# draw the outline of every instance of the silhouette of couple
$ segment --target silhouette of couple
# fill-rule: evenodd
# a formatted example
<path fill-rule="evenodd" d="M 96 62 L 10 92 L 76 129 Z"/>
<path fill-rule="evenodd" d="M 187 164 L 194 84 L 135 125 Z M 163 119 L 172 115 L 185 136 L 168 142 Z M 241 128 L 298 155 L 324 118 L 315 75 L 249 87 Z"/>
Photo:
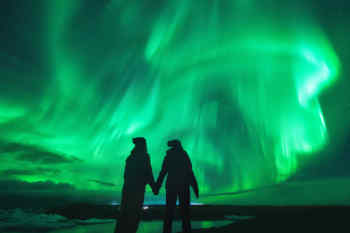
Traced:
<path fill-rule="evenodd" d="M 183 149 L 179 140 L 172 140 L 167 142 L 170 148 L 167 152 L 163 162 L 161 171 L 156 182 L 154 180 L 149 154 L 147 152 L 147 147 L 145 138 L 139 137 L 132 140 L 135 146 L 127 159 L 124 174 L 124 183 L 122 191 L 122 199 L 120 207 L 120 213 L 119 220 L 116 225 L 115 233 L 136 233 L 141 217 L 142 211 L 142 207 L 144 200 L 145 187 L 148 183 L 150 185 L 154 194 L 157 195 L 167 174 L 166 191 L 166 212 L 163 227 L 163 233 L 170 233 L 172 229 L 172 222 L 176 206 L 178 196 L 180 205 L 182 217 L 182 222 L 183 232 L 191 233 L 190 212 L 190 187 L 191 185 L 197 197 L 199 196 L 199 192 L 197 182 L 193 172 L 191 162 L 187 152 Z"/>

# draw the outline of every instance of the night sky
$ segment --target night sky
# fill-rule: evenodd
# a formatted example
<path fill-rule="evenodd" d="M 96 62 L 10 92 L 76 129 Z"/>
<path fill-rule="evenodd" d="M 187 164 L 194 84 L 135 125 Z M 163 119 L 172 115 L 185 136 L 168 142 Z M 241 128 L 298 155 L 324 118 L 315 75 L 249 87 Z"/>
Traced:
<path fill-rule="evenodd" d="M 2 196 L 58 197 L 67 199 L 120 200 L 120 192 L 123 182 L 122 176 L 126 158 L 133 147 L 131 138 L 141 136 L 147 139 L 154 175 L 158 175 L 167 147 L 167 140 L 179 138 L 191 158 L 202 196 L 199 201 L 205 203 L 248 203 L 247 199 L 235 199 L 234 195 L 221 196 L 216 194 L 233 193 L 270 187 L 293 187 L 308 187 L 313 184 L 323 191 L 330 187 L 335 194 L 343 192 L 344 184 L 350 184 L 350 95 L 349 68 L 350 2 L 337 0 L 296 0 L 292 1 L 224 0 L 193 1 L 181 0 L 160 1 L 94 0 L 39 0 L 31 1 L 3 1 L 0 9 L 0 188 Z M 325 203 L 350 203 L 350 199 L 333 200 L 337 195 L 330 195 L 318 201 Z M 304 201 L 302 192 L 296 199 L 308 204 L 312 191 Z M 272 196 L 271 204 L 280 197 L 272 189 Z M 148 188 L 147 200 L 155 200 Z M 298 203 L 284 197 L 283 203 Z"/>

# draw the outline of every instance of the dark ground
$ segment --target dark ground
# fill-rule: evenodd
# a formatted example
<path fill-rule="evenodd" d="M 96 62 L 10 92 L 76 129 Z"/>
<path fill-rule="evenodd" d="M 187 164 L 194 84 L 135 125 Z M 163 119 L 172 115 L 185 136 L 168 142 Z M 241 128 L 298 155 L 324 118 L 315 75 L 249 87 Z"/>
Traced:
<path fill-rule="evenodd" d="M 217 233 L 240 232 L 313 232 L 319 231 L 338 232 L 350 232 L 349 226 L 350 224 L 350 206 L 213 206 L 205 205 L 203 206 L 192 206 L 191 211 L 193 220 L 221 220 L 228 219 L 229 216 L 254 216 L 251 218 L 237 221 L 224 227 L 193 230 L 193 233 Z M 118 216 L 118 206 L 97 205 L 85 204 L 74 204 L 61 208 L 51 209 L 46 213 L 56 213 L 71 218 L 87 219 L 92 217 L 97 218 L 114 218 Z M 143 214 L 143 220 L 145 221 L 162 219 L 164 215 L 164 206 L 149 206 L 149 209 L 145 210 Z M 175 216 L 179 217 L 178 212 Z"/>
<path fill-rule="evenodd" d="M 306 206 L 294 207 L 268 207 L 249 207 L 246 209 L 243 207 L 239 207 L 245 212 L 247 211 L 252 213 L 256 213 L 255 218 L 239 221 L 220 228 L 214 228 L 195 230 L 192 233 L 218 233 L 241 232 L 318 232 L 350 232 L 349 226 L 350 222 L 349 220 L 350 214 L 349 215 L 350 207 L 334 206 L 312 206 L 304 207 Z"/>

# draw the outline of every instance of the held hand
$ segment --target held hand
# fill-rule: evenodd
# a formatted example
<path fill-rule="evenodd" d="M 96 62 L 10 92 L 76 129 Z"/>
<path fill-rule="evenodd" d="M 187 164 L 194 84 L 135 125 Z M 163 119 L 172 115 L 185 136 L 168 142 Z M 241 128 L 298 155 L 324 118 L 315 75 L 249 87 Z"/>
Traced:
<path fill-rule="evenodd" d="M 199 198 L 199 190 L 197 186 L 196 188 L 193 189 L 195 190 L 193 190 L 197 199 Z"/>
<path fill-rule="evenodd" d="M 197 200 L 199 197 L 199 192 L 197 190 L 195 193 Z"/>
<path fill-rule="evenodd" d="M 153 191 L 154 195 L 158 195 L 159 193 L 159 191 L 156 187 Z"/>
<path fill-rule="evenodd" d="M 155 194 L 153 195 L 158 195 L 159 193 L 159 188 L 156 184 L 152 189 L 152 192 Z"/>

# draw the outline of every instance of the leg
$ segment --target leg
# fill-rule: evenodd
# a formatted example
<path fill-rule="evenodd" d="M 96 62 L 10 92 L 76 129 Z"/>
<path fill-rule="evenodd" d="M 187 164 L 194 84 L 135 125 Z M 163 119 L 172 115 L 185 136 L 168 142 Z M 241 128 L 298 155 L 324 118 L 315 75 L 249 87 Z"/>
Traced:
<path fill-rule="evenodd" d="M 166 212 L 163 227 L 163 233 L 171 233 L 172 229 L 172 221 L 173 219 L 176 206 L 177 194 L 177 192 L 166 190 Z"/>
<path fill-rule="evenodd" d="M 141 219 L 143 202 L 144 200 L 144 190 L 140 189 L 142 190 L 134 190 L 131 192 L 123 193 L 123 200 L 120 211 L 120 216 L 115 229 L 115 233 L 136 233 Z"/>
<path fill-rule="evenodd" d="M 191 233 L 190 211 L 190 192 L 189 187 L 186 187 L 185 189 L 180 192 L 179 197 L 180 206 L 182 218 L 182 224 L 183 232 L 186 233 Z"/>
<path fill-rule="evenodd" d="M 136 233 L 140 222 L 141 221 L 142 213 L 142 209 L 144 201 L 144 190 L 142 190 L 142 192 L 137 193 L 137 198 L 136 203 L 135 214 L 136 214 L 134 223 L 132 227 L 131 228 L 130 232 L 132 233 Z"/>
<path fill-rule="evenodd" d="M 128 194 L 125 188 L 126 187 L 123 187 L 122 194 L 122 199 L 119 211 L 119 217 L 115 220 L 117 220 L 115 228 L 114 233 L 120 233 L 125 231 L 125 229 L 127 222 L 127 210 Z"/>

